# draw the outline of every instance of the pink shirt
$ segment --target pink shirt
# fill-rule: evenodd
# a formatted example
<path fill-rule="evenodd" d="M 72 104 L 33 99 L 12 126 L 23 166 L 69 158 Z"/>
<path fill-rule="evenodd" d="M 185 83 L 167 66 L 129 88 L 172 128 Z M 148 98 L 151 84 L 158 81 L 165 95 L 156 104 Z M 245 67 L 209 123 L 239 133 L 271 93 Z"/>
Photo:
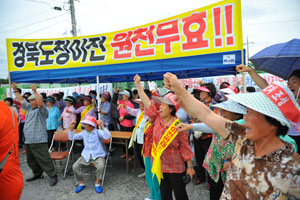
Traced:
<path fill-rule="evenodd" d="M 121 125 L 125 127 L 133 127 L 133 122 L 134 121 L 125 119 L 121 121 L 120 124 Z M 123 104 L 129 107 L 134 108 L 134 107 L 133 103 L 129 100 L 125 102 L 124 100 L 120 100 L 119 99 L 118 104 Z M 126 110 L 127 109 L 121 108 L 120 107 L 119 112 L 120 117 L 122 117 L 129 114 Z"/>
<path fill-rule="evenodd" d="M 24 116 L 21 110 L 23 108 L 20 107 L 18 111 L 21 123 L 25 122 L 25 114 Z"/>
<path fill-rule="evenodd" d="M 73 105 L 69 107 L 66 106 L 63 111 L 61 115 L 63 118 L 63 128 L 66 129 L 69 127 L 70 123 L 70 122 L 75 121 L 76 123 L 76 114 L 71 114 L 66 112 L 66 110 L 68 110 L 72 112 L 76 109 L 74 107 Z"/>

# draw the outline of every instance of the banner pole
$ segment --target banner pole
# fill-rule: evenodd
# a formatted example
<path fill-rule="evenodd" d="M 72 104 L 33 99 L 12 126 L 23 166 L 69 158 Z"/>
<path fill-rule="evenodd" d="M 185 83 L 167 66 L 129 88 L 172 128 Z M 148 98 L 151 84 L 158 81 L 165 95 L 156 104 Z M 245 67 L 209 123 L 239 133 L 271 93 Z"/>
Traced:
<path fill-rule="evenodd" d="M 245 78 L 246 80 L 246 75 L 244 71 L 242 74 L 242 93 L 246 93 L 246 83 Z M 241 53 L 241 60 L 242 58 L 241 63 L 243 66 L 244 64 L 244 51 L 242 48 Z"/>
<path fill-rule="evenodd" d="M 11 82 L 10 71 L 8 71 L 8 75 L 9 87 L 9 97 L 12 97 L 12 91 Z"/>
<path fill-rule="evenodd" d="M 96 77 L 97 83 L 97 93 L 96 91 L 97 95 L 97 109 L 101 108 L 100 107 L 100 91 L 99 80 L 99 76 Z M 101 120 L 100 117 L 100 112 L 98 112 L 98 119 Z"/>

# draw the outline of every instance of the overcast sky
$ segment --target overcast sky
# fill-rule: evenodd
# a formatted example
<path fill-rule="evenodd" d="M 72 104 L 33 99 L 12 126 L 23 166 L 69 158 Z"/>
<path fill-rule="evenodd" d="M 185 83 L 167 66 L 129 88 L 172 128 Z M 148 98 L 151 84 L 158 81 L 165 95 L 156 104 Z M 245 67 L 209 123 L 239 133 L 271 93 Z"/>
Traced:
<path fill-rule="evenodd" d="M 179 14 L 211 4 L 219 1 L 217 0 L 131 0 L 126 1 L 122 0 L 81 0 L 75 2 L 75 10 L 77 25 L 79 31 L 78 35 L 85 35 L 98 34 L 121 30 L 149 23 Z M 68 1 L 60 0 L 0 0 L 0 78 L 6 78 L 8 75 L 7 69 L 6 38 L 49 38 L 66 37 L 65 32 L 67 32 L 67 36 L 71 38 L 71 20 Z M 242 6 L 243 38 L 245 43 L 248 35 L 249 40 L 250 56 L 270 45 L 288 41 L 294 38 L 300 38 L 300 0 L 242 0 Z M 61 11 L 53 10 L 54 5 L 66 9 Z"/>

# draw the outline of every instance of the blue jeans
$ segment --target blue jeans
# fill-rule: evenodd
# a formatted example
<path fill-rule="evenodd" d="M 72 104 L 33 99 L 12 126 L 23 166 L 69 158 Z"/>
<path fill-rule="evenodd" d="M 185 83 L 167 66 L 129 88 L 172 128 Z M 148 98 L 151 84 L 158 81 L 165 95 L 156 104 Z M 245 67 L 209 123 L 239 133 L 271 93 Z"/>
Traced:
<path fill-rule="evenodd" d="M 153 177 L 153 175 L 151 171 L 152 167 L 151 158 L 149 157 L 144 157 L 145 165 L 145 177 L 150 190 L 150 199 L 161 200 L 160 186 L 156 176 Z"/>

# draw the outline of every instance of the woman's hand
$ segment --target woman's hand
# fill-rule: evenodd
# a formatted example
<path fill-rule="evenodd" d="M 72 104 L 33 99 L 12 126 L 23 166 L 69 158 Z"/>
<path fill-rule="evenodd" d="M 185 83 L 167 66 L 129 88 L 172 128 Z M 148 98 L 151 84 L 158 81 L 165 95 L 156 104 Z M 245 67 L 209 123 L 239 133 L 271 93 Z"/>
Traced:
<path fill-rule="evenodd" d="M 71 122 L 68 129 L 69 131 L 73 131 L 75 126 L 76 122 L 72 121 L 74 122 Z"/>
<path fill-rule="evenodd" d="M 135 85 L 140 85 L 141 78 L 137 73 L 134 78 Z"/>
<path fill-rule="evenodd" d="M 242 72 L 246 72 L 250 73 L 251 71 L 255 71 L 253 69 L 245 65 L 239 65 L 237 66 L 236 67 L 236 71 L 242 73 Z"/>
<path fill-rule="evenodd" d="M 72 114 L 72 112 L 67 109 L 66 112 L 70 114 Z"/>
<path fill-rule="evenodd" d="M 119 120 L 120 122 L 124 120 L 124 117 L 123 116 L 119 118 Z"/>
<path fill-rule="evenodd" d="M 177 132 L 182 132 L 190 130 L 192 130 L 193 126 L 192 124 L 188 124 L 180 123 L 176 126 Z"/>
<path fill-rule="evenodd" d="M 190 176 L 190 177 L 192 181 L 194 174 L 195 176 L 195 171 L 193 167 L 194 166 L 188 166 L 188 170 L 187 168 L 186 174 Z"/>
<path fill-rule="evenodd" d="M 105 128 L 102 120 L 97 120 L 97 124 L 100 126 L 101 130 L 104 130 Z"/>
<path fill-rule="evenodd" d="M 226 171 L 227 172 L 229 168 L 230 164 L 231 166 L 231 161 L 227 161 L 229 162 L 223 164 L 223 168 L 225 172 Z"/>
<path fill-rule="evenodd" d="M 121 107 L 122 108 L 126 109 L 128 107 L 124 104 L 119 104 L 117 108 L 118 111 Z"/>

